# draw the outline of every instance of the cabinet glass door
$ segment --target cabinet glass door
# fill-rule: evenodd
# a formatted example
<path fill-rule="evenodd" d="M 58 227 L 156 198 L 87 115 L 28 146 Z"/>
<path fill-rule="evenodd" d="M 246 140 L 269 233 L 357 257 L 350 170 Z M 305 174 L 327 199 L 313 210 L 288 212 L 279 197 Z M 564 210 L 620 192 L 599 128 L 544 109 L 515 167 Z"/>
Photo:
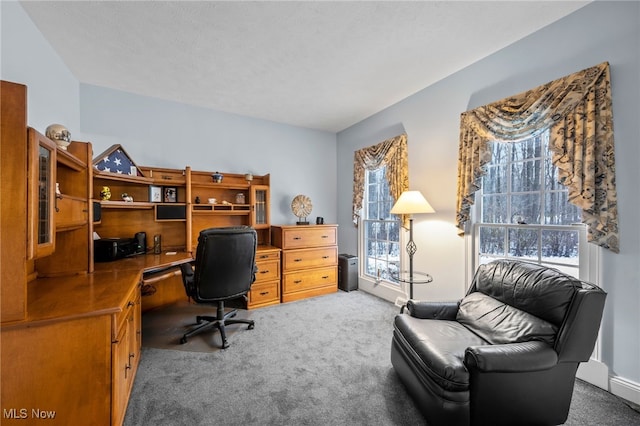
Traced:
<path fill-rule="evenodd" d="M 252 226 L 258 228 L 269 226 L 269 187 L 265 185 L 254 185 L 251 187 L 252 221 Z"/>
<path fill-rule="evenodd" d="M 28 204 L 29 208 L 28 214 L 29 246 L 29 259 L 40 258 L 52 254 L 55 246 L 54 210 L 55 206 L 56 152 L 56 144 L 32 128 L 28 128 L 28 140 L 29 160 L 28 164 L 29 188 Z"/>

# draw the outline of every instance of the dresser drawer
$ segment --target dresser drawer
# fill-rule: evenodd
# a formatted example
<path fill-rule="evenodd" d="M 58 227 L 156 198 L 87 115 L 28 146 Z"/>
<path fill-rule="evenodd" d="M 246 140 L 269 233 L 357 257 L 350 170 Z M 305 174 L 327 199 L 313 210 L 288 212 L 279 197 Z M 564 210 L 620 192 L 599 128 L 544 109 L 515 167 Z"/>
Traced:
<path fill-rule="evenodd" d="M 256 258 L 255 259 L 257 263 L 268 260 L 280 259 L 280 250 L 270 251 L 264 251 L 258 250 L 256 254 Z"/>
<path fill-rule="evenodd" d="M 337 284 L 337 269 L 336 266 L 321 268 L 283 274 L 283 293 L 287 293 L 305 290 L 320 287 L 335 285 Z"/>
<path fill-rule="evenodd" d="M 337 264 L 337 247 L 333 247 L 304 249 L 285 251 L 283 254 L 283 271 L 288 271 L 308 268 L 335 265 Z"/>
<path fill-rule="evenodd" d="M 265 282 L 267 281 L 278 280 L 280 276 L 280 261 L 277 259 L 273 260 L 261 261 L 256 262 L 258 268 L 258 272 L 256 274 L 256 278 L 255 283 Z"/>
<path fill-rule="evenodd" d="M 274 237 L 274 244 L 283 249 L 290 249 L 314 247 L 337 245 L 337 228 L 334 226 L 298 226 L 296 227 L 277 228 Z"/>
<path fill-rule="evenodd" d="M 134 311 L 136 304 L 140 304 L 140 290 L 141 286 L 139 283 L 128 296 L 125 303 L 121 307 L 122 310 L 112 316 L 112 341 L 118 341 L 118 335 L 126 323 L 132 319 L 135 313 Z"/>
<path fill-rule="evenodd" d="M 271 281 L 273 282 L 261 283 L 254 283 L 251 288 L 251 290 L 248 294 L 248 305 L 250 308 L 259 305 L 273 304 L 271 302 L 280 303 L 280 297 L 279 290 L 280 282 L 278 281 Z"/>

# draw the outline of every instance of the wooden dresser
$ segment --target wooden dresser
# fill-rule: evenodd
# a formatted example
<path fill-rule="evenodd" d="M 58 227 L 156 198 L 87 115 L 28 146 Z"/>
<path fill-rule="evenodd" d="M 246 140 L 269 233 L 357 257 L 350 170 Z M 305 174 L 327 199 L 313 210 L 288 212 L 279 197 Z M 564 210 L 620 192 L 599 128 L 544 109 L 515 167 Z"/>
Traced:
<path fill-rule="evenodd" d="M 272 244 L 282 249 L 282 276 L 281 297 L 282 303 L 330 293 L 337 291 L 337 266 L 338 262 L 337 235 L 337 225 L 288 225 L 283 226 L 272 226 Z"/>

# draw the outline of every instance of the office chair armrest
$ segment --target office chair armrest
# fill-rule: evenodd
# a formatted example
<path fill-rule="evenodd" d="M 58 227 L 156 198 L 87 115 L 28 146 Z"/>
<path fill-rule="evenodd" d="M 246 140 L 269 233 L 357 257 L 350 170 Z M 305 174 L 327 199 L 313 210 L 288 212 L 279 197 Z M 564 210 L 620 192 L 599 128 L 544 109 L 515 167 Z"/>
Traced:
<path fill-rule="evenodd" d="M 180 264 L 180 268 L 184 287 L 187 294 L 190 298 L 195 292 L 194 279 L 194 275 L 193 262 L 186 263 Z"/>

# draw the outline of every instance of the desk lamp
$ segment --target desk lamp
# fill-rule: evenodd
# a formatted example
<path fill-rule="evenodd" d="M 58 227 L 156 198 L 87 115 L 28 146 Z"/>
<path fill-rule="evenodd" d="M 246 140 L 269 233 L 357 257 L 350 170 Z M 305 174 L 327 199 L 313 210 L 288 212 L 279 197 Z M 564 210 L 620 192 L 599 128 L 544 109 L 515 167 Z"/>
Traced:
<path fill-rule="evenodd" d="M 417 247 L 413 240 L 413 220 L 412 215 L 419 213 L 434 213 L 435 211 L 424 197 L 419 191 L 404 191 L 401 195 L 389 213 L 400 215 L 409 215 L 409 242 L 407 243 L 406 250 L 409 256 L 409 270 L 410 292 L 410 299 L 413 299 L 413 257 L 417 249 Z"/>

